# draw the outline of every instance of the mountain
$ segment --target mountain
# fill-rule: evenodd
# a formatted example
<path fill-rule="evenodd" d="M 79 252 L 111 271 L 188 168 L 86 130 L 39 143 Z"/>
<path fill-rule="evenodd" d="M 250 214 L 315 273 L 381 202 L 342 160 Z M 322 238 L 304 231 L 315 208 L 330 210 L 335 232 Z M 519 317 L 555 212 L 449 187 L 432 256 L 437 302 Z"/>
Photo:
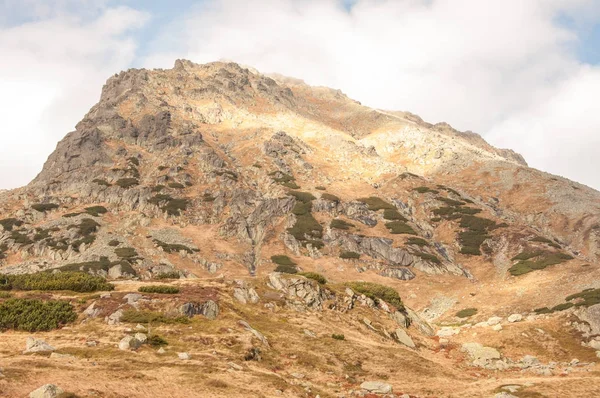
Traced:
<path fill-rule="evenodd" d="M 49 382 L 77 396 L 135 397 L 258 396 L 347 397 L 351 396 L 472 397 L 592 396 L 600 392 L 597 361 L 600 351 L 600 193 L 581 184 L 528 167 L 521 154 L 491 146 L 476 133 L 461 132 L 444 123 L 429 124 L 412 113 L 371 109 L 335 90 L 276 75 L 268 76 L 232 63 L 197 64 L 179 59 L 172 70 L 127 70 L 108 79 L 99 102 L 56 147 L 38 176 L 26 187 L 0 193 L 0 289 L 10 292 L 0 297 L 0 359 L 0 393 L 20 397 Z M 18 323 L 21 305 L 62 305 L 67 300 L 75 315 L 42 328 L 56 312 L 31 309 L 43 320 Z M 21 353 L 28 331 L 56 348 L 50 357 Z M 159 353 L 149 345 L 168 345 Z"/>

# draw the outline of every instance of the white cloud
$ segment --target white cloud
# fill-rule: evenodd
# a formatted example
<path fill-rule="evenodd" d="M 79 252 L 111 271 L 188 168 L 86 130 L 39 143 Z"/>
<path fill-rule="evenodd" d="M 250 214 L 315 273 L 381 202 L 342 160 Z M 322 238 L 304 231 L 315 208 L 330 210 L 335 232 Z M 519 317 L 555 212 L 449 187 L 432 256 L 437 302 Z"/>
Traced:
<path fill-rule="evenodd" d="M 0 29 L 0 52 L 3 56 L 0 65 L 0 107 L 3 111 L 2 122 L 0 129 L 0 188 L 20 186 L 27 183 L 39 172 L 44 161 L 55 145 L 66 133 L 73 130 L 75 125 L 98 99 L 103 84 L 108 76 L 131 65 L 135 56 L 136 44 L 128 34 L 133 29 L 141 27 L 148 18 L 147 14 L 125 7 L 104 9 L 93 18 L 83 19 L 65 9 L 54 16 L 46 17 L 12 27 Z M 36 19 L 41 11 L 34 9 Z"/>
<path fill-rule="evenodd" d="M 600 176 L 588 171 L 591 166 L 600 167 L 600 161 L 583 156 L 597 139 L 600 126 L 598 105 L 593 102 L 592 93 L 600 91 L 600 82 L 595 78 L 600 69 L 582 65 L 576 58 L 574 49 L 578 43 L 577 33 L 557 23 L 559 17 L 570 16 L 576 24 L 588 23 L 600 14 L 600 2 L 596 0 L 514 0 L 492 1 L 470 0 L 358 0 L 349 14 L 337 0 L 255 0 L 251 2 L 234 0 L 215 0 L 207 2 L 175 27 L 166 28 L 154 45 L 169 43 L 168 49 L 146 59 L 148 65 L 166 67 L 171 66 L 175 57 L 184 57 L 200 63 L 228 58 L 255 67 L 264 72 L 276 72 L 305 79 L 309 83 L 340 88 L 352 97 L 370 106 L 411 111 L 432 122 L 446 121 L 460 129 L 477 131 L 494 143 L 515 149 L 523 153 L 532 166 L 557 173 L 600 188 Z M 173 43 L 180 46 L 173 51 Z"/>

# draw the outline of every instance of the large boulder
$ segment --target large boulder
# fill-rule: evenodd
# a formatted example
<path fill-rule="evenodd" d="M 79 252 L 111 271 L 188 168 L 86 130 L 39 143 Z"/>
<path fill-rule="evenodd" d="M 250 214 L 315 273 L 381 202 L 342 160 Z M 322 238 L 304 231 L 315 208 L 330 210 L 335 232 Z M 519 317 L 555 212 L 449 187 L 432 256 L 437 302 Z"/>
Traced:
<path fill-rule="evenodd" d="M 415 348 L 415 344 L 411 338 L 406 332 L 403 328 L 398 328 L 394 331 L 393 336 L 397 341 L 406 346 L 410 348 Z"/>
<path fill-rule="evenodd" d="M 235 282 L 239 285 L 234 289 L 234 298 L 243 304 L 249 303 L 254 304 L 259 301 L 259 297 L 256 291 L 253 287 L 246 285 L 248 284 L 244 281 L 239 280 Z"/>
<path fill-rule="evenodd" d="M 26 343 L 26 348 L 24 352 L 25 353 L 53 352 L 56 349 L 44 341 L 39 339 L 36 339 L 32 337 L 28 337 Z"/>
<path fill-rule="evenodd" d="M 126 351 L 129 350 L 135 350 L 139 348 L 142 344 L 143 343 L 133 336 L 126 336 L 120 341 L 118 346 L 120 350 Z"/>
<path fill-rule="evenodd" d="M 180 312 L 184 315 L 190 317 L 190 318 L 196 315 L 202 315 L 209 319 L 213 320 L 216 319 L 220 312 L 218 304 L 211 300 L 201 303 L 190 302 L 183 304 L 180 308 Z"/>
<path fill-rule="evenodd" d="M 375 381 L 366 381 L 361 384 L 361 389 L 365 390 L 370 393 L 379 394 L 388 394 L 392 393 L 393 389 L 391 385 L 387 383 Z"/>

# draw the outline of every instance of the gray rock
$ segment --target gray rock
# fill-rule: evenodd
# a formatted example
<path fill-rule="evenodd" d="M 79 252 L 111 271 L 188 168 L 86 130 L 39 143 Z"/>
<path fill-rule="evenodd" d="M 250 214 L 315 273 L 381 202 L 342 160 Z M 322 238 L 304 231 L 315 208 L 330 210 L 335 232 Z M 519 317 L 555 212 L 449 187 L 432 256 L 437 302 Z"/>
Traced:
<path fill-rule="evenodd" d="M 142 343 L 133 336 L 126 336 L 120 341 L 118 346 L 120 350 L 126 351 L 129 350 L 135 350 L 139 348 L 142 344 Z"/>
<path fill-rule="evenodd" d="M 29 396 L 31 398 L 56 398 L 65 392 L 61 388 L 55 385 L 51 384 L 47 384 L 30 393 Z"/>
<path fill-rule="evenodd" d="M 502 318 L 501 317 L 493 316 L 495 317 L 491 317 L 487 320 L 487 324 L 490 326 L 493 326 L 499 324 L 502 320 Z"/>
<path fill-rule="evenodd" d="M 586 322 L 589 329 L 585 334 L 586 336 L 595 335 L 600 335 L 600 304 L 596 304 L 576 312 L 576 314 L 582 321 Z"/>
<path fill-rule="evenodd" d="M 498 393 L 493 397 L 496 398 L 518 398 L 518 397 L 509 393 L 505 392 L 500 392 L 502 393 Z"/>
<path fill-rule="evenodd" d="M 330 298 L 329 293 L 316 282 L 303 277 L 295 276 L 274 272 L 269 275 L 269 280 L 268 285 L 272 288 L 281 292 L 286 296 L 286 303 L 297 310 L 301 311 L 306 309 L 321 310 L 325 301 Z"/>
<path fill-rule="evenodd" d="M 191 355 L 190 354 L 186 352 L 181 352 L 183 353 L 178 353 L 178 358 L 181 360 L 189 360 L 191 359 Z"/>
<path fill-rule="evenodd" d="M 244 281 L 239 280 L 235 282 L 239 285 L 234 289 L 234 298 L 243 304 L 249 303 L 254 304 L 259 301 L 259 297 L 256 291 L 253 287 L 248 286 Z"/>
<path fill-rule="evenodd" d="M 120 323 L 121 317 L 122 317 L 124 313 L 122 309 L 119 309 L 107 317 L 106 316 L 106 320 L 107 324 L 112 325 L 117 325 Z"/>
<path fill-rule="evenodd" d="M 127 304 L 131 305 L 135 305 L 143 296 L 141 294 L 135 293 L 129 293 L 124 296 L 123 299 L 127 301 Z"/>
<path fill-rule="evenodd" d="M 522 321 L 523 318 L 521 314 L 513 314 L 508 317 L 508 322 L 513 323 Z"/>
<path fill-rule="evenodd" d="M 397 341 L 411 348 L 415 348 L 415 344 L 411 338 L 406 332 L 403 328 L 399 328 L 394 331 L 393 335 Z"/>
<path fill-rule="evenodd" d="M 77 358 L 73 355 L 67 354 L 61 354 L 53 352 L 50 356 L 50 359 L 56 359 L 60 360 L 65 359 L 73 359 Z"/>
<path fill-rule="evenodd" d="M 25 353 L 51 352 L 56 349 L 44 341 L 39 339 L 36 339 L 32 337 L 28 337 L 26 343 L 26 348 L 24 352 Z"/>
<path fill-rule="evenodd" d="M 248 331 L 250 332 L 260 340 L 262 344 L 268 347 L 270 347 L 270 345 L 266 337 L 261 333 L 249 325 L 246 321 L 242 320 L 241 320 L 237 322 Z"/>
<path fill-rule="evenodd" d="M 243 367 L 234 363 L 235 362 L 229 362 L 228 365 L 231 368 L 235 370 L 239 371 L 243 370 Z"/>
<path fill-rule="evenodd" d="M 376 394 L 387 394 L 392 393 L 393 389 L 391 385 L 383 382 L 371 381 L 367 381 L 360 385 L 361 389 L 365 390 L 368 392 Z"/>
<path fill-rule="evenodd" d="M 217 303 L 211 300 L 209 300 L 203 303 L 197 303 L 191 302 L 183 304 L 180 308 L 180 312 L 184 315 L 190 317 L 190 318 L 196 315 L 202 315 L 209 319 L 213 320 L 216 319 L 219 314 L 219 307 Z"/>
<path fill-rule="evenodd" d="M 146 334 L 142 333 L 136 333 L 134 336 L 136 340 L 138 340 L 141 344 L 145 344 L 146 343 L 148 339 Z"/>
<path fill-rule="evenodd" d="M 487 367 L 491 364 L 493 360 L 498 360 L 502 357 L 499 351 L 491 347 L 485 347 L 479 343 L 464 343 L 462 346 L 461 351 L 467 353 L 472 360 L 473 365 L 481 367 Z"/>
<path fill-rule="evenodd" d="M 97 307 L 95 302 L 94 302 L 84 310 L 83 314 L 87 316 L 89 318 L 95 318 L 100 314 L 101 310 L 101 309 Z"/>
<path fill-rule="evenodd" d="M 157 354 L 162 355 L 166 353 L 166 350 L 162 347 L 161 347 L 157 350 Z"/>

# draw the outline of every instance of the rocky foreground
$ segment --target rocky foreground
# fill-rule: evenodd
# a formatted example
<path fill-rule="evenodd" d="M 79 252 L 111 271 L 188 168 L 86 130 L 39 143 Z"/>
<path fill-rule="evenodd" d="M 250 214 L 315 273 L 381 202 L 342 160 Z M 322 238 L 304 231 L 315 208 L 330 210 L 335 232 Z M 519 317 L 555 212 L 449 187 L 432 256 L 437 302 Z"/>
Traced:
<path fill-rule="evenodd" d="M 179 60 L 171 70 L 129 70 L 110 78 L 99 102 L 59 144 L 36 179 L 26 187 L 0 193 L 0 394 L 9 397 L 145 397 L 149 396 L 366 397 L 586 397 L 600 395 L 599 359 L 600 347 L 600 193 L 574 182 L 529 168 L 523 158 L 512 151 L 493 148 L 476 134 L 459 132 L 444 124 L 430 125 L 411 113 L 370 110 L 335 90 L 311 87 L 294 79 L 266 76 L 232 63 L 199 65 Z"/>

